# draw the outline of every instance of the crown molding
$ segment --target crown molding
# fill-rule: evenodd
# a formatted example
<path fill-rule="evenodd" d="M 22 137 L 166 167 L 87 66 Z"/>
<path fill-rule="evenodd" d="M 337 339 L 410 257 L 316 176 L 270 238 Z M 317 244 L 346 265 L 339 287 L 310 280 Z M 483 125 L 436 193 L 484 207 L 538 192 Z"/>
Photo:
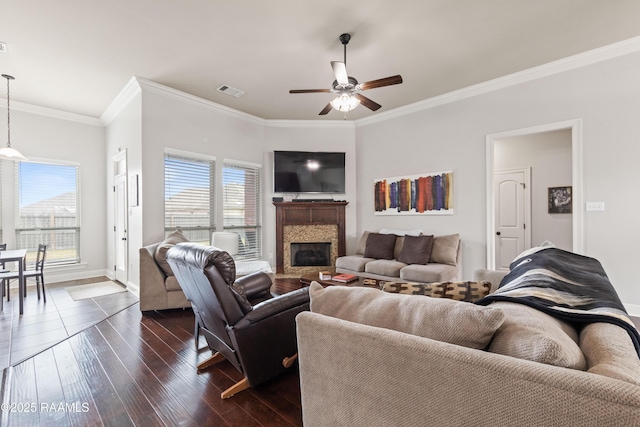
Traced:
<path fill-rule="evenodd" d="M 95 126 L 103 126 L 102 122 L 97 118 L 63 111 L 51 108 L 39 106 L 12 100 L 11 103 L 11 110 L 20 111 L 41 116 L 70 121 Z M 5 102 L 7 98 L 0 98 Z"/>
<path fill-rule="evenodd" d="M 137 81 L 136 76 L 130 78 L 125 86 L 112 101 L 99 118 L 104 127 L 111 123 L 112 120 L 118 116 L 122 111 L 137 95 L 141 93 L 141 88 Z"/>
<path fill-rule="evenodd" d="M 582 67 L 613 59 L 640 51 L 640 36 L 571 56 L 501 77 L 427 99 L 382 113 L 356 120 L 355 123 L 357 127 L 371 124 L 403 116 L 435 107 L 499 90 Z"/>
<path fill-rule="evenodd" d="M 250 122 L 254 124 L 264 125 L 267 120 L 216 103 L 163 85 L 143 78 L 134 76 L 134 78 L 140 86 L 142 90 L 163 96 L 173 100 L 200 107 L 203 107 L 230 117 Z"/>

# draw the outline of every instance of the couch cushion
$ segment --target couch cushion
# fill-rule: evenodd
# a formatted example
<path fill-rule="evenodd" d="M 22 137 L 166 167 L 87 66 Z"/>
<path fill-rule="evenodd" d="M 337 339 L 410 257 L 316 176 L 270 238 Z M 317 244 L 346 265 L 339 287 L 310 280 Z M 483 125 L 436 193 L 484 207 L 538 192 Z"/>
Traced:
<path fill-rule="evenodd" d="M 490 307 L 485 307 L 447 299 L 417 298 L 409 295 L 391 294 L 372 288 L 335 286 L 324 288 L 316 282 L 312 282 L 310 289 L 310 297 L 311 311 L 349 321 L 398 331 L 427 338 L 478 349 L 485 348 L 495 331 L 503 323 L 504 315 L 501 310 Z"/>
<path fill-rule="evenodd" d="M 615 324 L 599 322 L 586 325 L 579 334 L 579 345 L 586 358 L 588 372 L 618 379 L 640 386 L 640 361 L 627 331 Z"/>
<path fill-rule="evenodd" d="M 461 281 L 457 282 L 416 283 L 390 282 L 385 282 L 382 289 L 386 292 L 416 295 L 421 295 L 439 298 L 447 298 L 460 301 L 473 302 L 485 297 L 489 292 L 491 288 L 491 282 L 486 281 L 484 282 Z"/>
<path fill-rule="evenodd" d="M 430 259 L 433 243 L 433 236 L 429 235 L 415 236 L 407 236 L 404 236 L 403 246 L 398 257 L 397 256 L 398 261 L 408 264 L 427 264 Z"/>
<path fill-rule="evenodd" d="M 387 259 L 389 260 L 394 259 L 394 248 L 397 235 L 389 234 L 369 233 L 364 254 L 364 257 L 368 258 L 383 259 Z"/>
<path fill-rule="evenodd" d="M 157 247 L 155 252 L 154 257 L 158 266 L 162 269 L 166 276 L 173 276 L 173 273 L 166 259 L 166 253 L 170 248 L 179 243 L 188 242 L 188 240 L 183 234 L 181 229 L 177 229 L 167 236 Z"/>
<path fill-rule="evenodd" d="M 400 279 L 404 281 L 417 282 L 441 282 L 453 280 L 457 277 L 457 267 L 444 264 L 436 264 L 430 263 L 426 265 L 415 264 L 409 265 L 402 268 L 399 275 Z"/>
<path fill-rule="evenodd" d="M 336 268 L 339 268 L 357 272 L 365 272 L 365 265 L 370 262 L 375 260 L 372 258 L 366 258 L 360 255 L 352 255 L 340 257 L 336 259 Z"/>
<path fill-rule="evenodd" d="M 499 308 L 505 313 L 504 323 L 496 332 L 488 350 L 492 352 L 527 360 L 568 368 L 582 370 L 586 370 L 586 360 L 578 345 L 578 335 L 575 329 L 570 325 L 531 307 L 521 304 L 509 302 L 497 301 L 488 306 Z"/>
<path fill-rule="evenodd" d="M 455 266 L 457 263 L 457 254 L 459 242 L 459 234 L 451 234 L 453 235 L 437 236 L 434 237 L 433 245 L 430 262 L 451 265 Z"/>
<path fill-rule="evenodd" d="M 394 277 L 399 277 L 402 268 L 406 267 L 406 264 L 393 260 L 379 259 L 377 260 L 373 260 L 369 262 L 365 265 L 365 272 L 367 273 L 385 276 Z"/>

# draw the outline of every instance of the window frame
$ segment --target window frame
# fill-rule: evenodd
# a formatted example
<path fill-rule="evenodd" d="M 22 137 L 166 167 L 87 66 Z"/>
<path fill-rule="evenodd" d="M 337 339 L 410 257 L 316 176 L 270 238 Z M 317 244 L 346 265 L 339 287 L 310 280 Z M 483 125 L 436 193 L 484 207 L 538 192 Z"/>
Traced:
<path fill-rule="evenodd" d="M 179 227 L 190 241 L 206 243 L 210 243 L 211 234 L 216 228 L 216 216 L 215 212 L 216 200 L 216 157 L 179 150 L 165 148 L 163 159 L 163 188 L 164 192 L 163 201 L 163 219 L 165 235 L 172 232 Z M 208 184 L 209 186 L 208 197 L 209 214 L 208 225 L 205 227 L 200 225 L 192 226 L 187 226 L 176 223 L 169 225 L 167 222 L 167 182 L 168 174 L 166 162 L 168 158 L 189 162 L 208 164 L 209 170 Z M 206 237 L 201 239 L 192 237 L 205 229 L 207 230 Z"/>
<path fill-rule="evenodd" d="M 47 257 L 44 263 L 48 266 L 55 265 L 76 265 L 81 263 L 81 170 L 79 162 L 74 162 L 61 160 L 39 159 L 32 159 L 27 161 L 18 161 L 14 162 L 14 196 L 15 203 L 14 216 L 14 229 L 15 247 L 18 249 L 25 249 L 28 251 L 27 260 L 28 265 L 35 263 L 38 244 L 47 244 Z M 43 227 L 21 227 L 22 218 L 21 211 L 22 181 L 20 180 L 21 168 L 22 164 L 39 164 L 60 167 L 67 167 L 75 169 L 75 221 L 75 225 L 71 226 L 59 226 Z M 54 253 L 57 249 L 58 245 L 51 242 L 51 238 L 37 238 L 33 247 L 22 243 L 23 239 L 27 234 L 44 235 L 59 232 L 62 231 L 72 231 L 75 236 L 74 240 L 75 256 L 61 259 L 56 259 Z M 38 185 L 30 183 L 29 185 Z M 57 239 L 58 235 L 53 238 Z"/>
<path fill-rule="evenodd" d="M 239 252 L 235 259 L 242 260 L 257 260 L 262 258 L 262 222 L 263 212 L 262 205 L 263 183 L 263 166 L 259 164 L 231 159 L 224 158 L 222 164 L 223 218 L 223 231 L 236 232 L 240 234 L 240 239 L 244 244 L 240 245 Z M 255 224 L 231 224 L 227 222 L 228 218 L 226 214 L 227 209 L 226 205 L 227 201 L 228 192 L 225 188 L 226 168 L 249 170 L 254 172 L 257 183 L 254 190 L 255 200 Z M 255 242 L 246 249 L 245 248 L 247 244 L 251 244 L 248 234 L 252 229 L 254 232 L 254 238 Z M 243 205 L 243 210 L 246 205 Z"/>

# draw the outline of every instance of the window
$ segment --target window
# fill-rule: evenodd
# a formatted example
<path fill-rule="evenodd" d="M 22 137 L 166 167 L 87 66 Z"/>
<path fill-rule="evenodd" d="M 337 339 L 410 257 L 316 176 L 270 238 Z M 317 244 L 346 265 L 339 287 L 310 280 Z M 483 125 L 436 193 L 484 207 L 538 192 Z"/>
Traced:
<path fill-rule="evenodd" d="M 16 244 L 17 249 L 25 249 L 29 251 L 27 262 L 34 262 L 38 244 L 47 244 L 46 264 L 80 263 L 80 224 L 79 167 L 74 165 L 43 163 L 22 161 L 16 163 L 16 195 L 17 199 Z"/>
<path fill-rule="evenodd" d="M 175 154 L 165 153 L 164 165 L 165 189 L 165 231 L 170 232 L 180 227 L 188 240 L 209 245 L 212 232 L 215 228 L 214 221 L 214 206 L 215 160 L 197 159 Z"/>
<path fill-rule="evenodd" d="M 224 230 L 239 233 L 240 237 L 240 245 L 237 259 L 247 260 L 261 258 L 261 211 L 260 207 L 261 181 L 261 166 L 252 164 L 225 160 L 223 168 L 223 204 Z"/>

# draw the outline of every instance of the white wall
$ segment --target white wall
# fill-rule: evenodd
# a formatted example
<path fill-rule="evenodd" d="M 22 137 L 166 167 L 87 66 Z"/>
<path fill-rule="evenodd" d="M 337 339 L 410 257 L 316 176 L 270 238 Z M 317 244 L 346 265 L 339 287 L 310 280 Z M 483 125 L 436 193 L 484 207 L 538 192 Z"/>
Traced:
<path fill-rule="evenodd" d="M 539 133 L 509 138 L 495 141 L 494 150 L 494 167 L 495 171 L 531 167 L 531 224 L 526 225 L 531 228 L 531 243 L 533 247 L 546 240 L 551 241 L 559 248 L 571 251 L 573 247 L 572 230 L 572 214 L 548 214 L 548 187 L 572 186 L 572 148 L 571 129 L 556 131 Z"/>
<path fill-rule="evenodd" d="M 463 278 L 471 278 L 473 270 L 484 267 L 486 262 L 485 149 L 485 135 L 582 118 L 583 124 L 584 201 L 605 201 L 605 212 L 585 212 L 584 222 L 585 253 L 600 260 L 624 303 L 640 314 L 640 292 L 637 285 L 637 273 L 633 267 L 640 257 L 640 229 L 637 225 L 637 213 L 640 208 L 640 199 L 635 188 L 640 180 L 640 170 L 637 166 L 640 150 L 639 138 L 640 134 L 640 87 L 637 76 L 640 71 L 640 54 L 632 53 L 624 56 L 521 84 L 383 121 L 360 124 L 356 130 L 358 205 L 357 219 L 359 231 L 388 227 L 421 228 L 430 233 L 442 234 L 460 232 L 463 244 Z M 371 185 L 374 178 L 443 170 L 454 170 L 454 216 L 422 217 L 374 217 Z"/>
<path fill-rule="evenodd" d="M 216 157 L 216 175 L 217 189 L 221 190 L 222 174 L 222 164 L 224 159 L 239 160 L 261 165 L 263 161 L 264 122 L 239 113 L 234 113 L 215 106 L 210 103 L 189 97 L 172 97 L 147 89 L 143 84 L 142 105 L 142 166 L 141 171 L 142 191 L 142 244 L 145 245 L 160 241 L 164 238 L 164 156 L 165 148 L 171 148 L 197 154 Z M 216 191 L 216 228 L 221 230 L 223 226 L 223 206 L 222 190 Z"/>
<path fill-rule="evenodd" d="M 104 127 L 96 125 L 57 117 L 64 114 L 50 114 L 49 110 L 37 109 L 35 113 L 11 107 L 11 128 L 12 146 L 32 161 L 65 162 L 72 162 L 79 165 L 80 171 L 81 228 L 80 235 L 80 265 L 49 267 L 45 269 L 48 283 L 79 278 L 104 275 L 106 266 L 105 230 L 106 183 L 104 161 Z M 13 162 L 3 160 L 2 201 L 4 238 L 10 249 L 15 243 L 15 236 L 13 232 L 15 209 Z M 0 124 L 0 135 L 6 135 L 6 121 Z M 6 116 L 6 109 L 0 109 L 0 115 Z"/>

